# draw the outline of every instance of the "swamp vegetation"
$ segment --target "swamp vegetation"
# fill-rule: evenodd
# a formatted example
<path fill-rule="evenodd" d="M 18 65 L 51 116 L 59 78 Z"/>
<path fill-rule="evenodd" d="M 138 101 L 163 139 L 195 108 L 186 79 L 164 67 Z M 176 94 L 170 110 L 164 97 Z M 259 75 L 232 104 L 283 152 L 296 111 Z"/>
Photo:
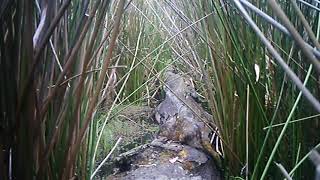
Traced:
<path fill-rule="evenodd" d="M 283 178 L 302 179 L 314 179 L 316 166 L 308 157 L 314 149 L 319 151 L 320 141 L 319 99 L 320 95 L 320 46 L 318 42 L 320 31 L 320 6 L 318 0 L 250 0 L 105 0 L 1 0 L 0 5 L 0 110 L 0 179 L 95 179 L 112 173 L 107 166 L 115 156 L 150 141 L 157 134 L 158 128 L 152 114 L 154 109 L 164 98 L 163 87 L 164 79 L 163 74 L 170 65 L 178 72 L 190 76 L 197 93 L 199 103 L 213 116 L 214 122 L 219 128 L 225 151 L 224 168 L 225 179 L 279 179 Z"/>

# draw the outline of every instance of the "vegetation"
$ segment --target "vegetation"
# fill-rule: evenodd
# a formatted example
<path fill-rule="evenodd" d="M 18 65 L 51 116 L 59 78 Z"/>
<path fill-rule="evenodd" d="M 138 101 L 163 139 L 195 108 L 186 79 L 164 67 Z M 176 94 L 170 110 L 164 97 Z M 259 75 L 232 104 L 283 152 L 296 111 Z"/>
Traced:
<path fill-rule="evenodd" d="M 314 177 L 314 167 L 306 158 L 313 148 L 319 148 L 320 137 L 318 131 L 320 127 L 317 106 L 304 96 L 296 81 L 286 74 L 287 70 L 261 40 L 237 5 L 238 0 L 231 1 L 137 0 L 128 1 L 92 0 L 74 0 L 54 1 L 36 0 L 31 2 L 22 0 L 5 0 L 0 3 L 0 59 L 0 91 L 1 95 L 0 148 L 0 179 L 70 179 L 78 177 L 82 179 L 90 179 L 102 160 L 111 150 L 118 137 L 111 136 L 127 124 L 117 118 L 126 106 L 134 105 L 155 107 L 161 98 L 162 73 L 169 65 L 173 65 L 182 73 L 186 73 L 192 76 L 204 106 L 214 117 L 214 121 L 220 128 L 226 153 L 225 166 L 226 177 L 233 179 L 247 176 L 242 171 L 247 167 L 249 179 L 278 179 L 284 177 L 275 162 L 281 164 L 294 179 L 310 179 Z M 287 34 L 294 34 L 286 20 L 266 0 L 252 0 L 251 3 L 284 25 L 285 34 L 257 14 L 250 11 L 249 15 L 278 53 L 317 100 L 320 96 L 318 56 L 310 56 L 311 50 L 301 40 L 319 49 L 320 18 L 319 10 L 306 5 L 282 0 L 277 2 L 301 37 Z M 151 126 L 148 132 L 155 132 Z"/>

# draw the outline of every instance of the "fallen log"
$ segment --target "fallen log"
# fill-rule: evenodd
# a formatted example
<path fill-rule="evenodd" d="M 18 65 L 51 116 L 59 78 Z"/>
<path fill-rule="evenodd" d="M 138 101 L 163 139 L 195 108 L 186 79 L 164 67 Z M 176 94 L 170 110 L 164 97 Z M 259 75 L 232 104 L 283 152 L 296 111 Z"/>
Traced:
<path fill-rule="evenodd" d="M 200 104 L 195 101 L 196 92 L 189 77 L 178 74 L 171 68 L 165 72 L 165 84 L 164 89 L 166 96 L 164 100 L 155 109 L 155 118 L 160 127 L 158 136 L 149 144 L 144 145 L 122 154 L 113 160 L 118 171 L 106 179 L 120 179 L 129 180 L 138 179 L 142 180 L 161 179 L 192 179 L 196 180 L 205 179 L 224 179 L 220 169 L 221 161 L 223 157 L 223 149 L 218 130 L 214 123 L 210 114 L 203 110 Z"/>

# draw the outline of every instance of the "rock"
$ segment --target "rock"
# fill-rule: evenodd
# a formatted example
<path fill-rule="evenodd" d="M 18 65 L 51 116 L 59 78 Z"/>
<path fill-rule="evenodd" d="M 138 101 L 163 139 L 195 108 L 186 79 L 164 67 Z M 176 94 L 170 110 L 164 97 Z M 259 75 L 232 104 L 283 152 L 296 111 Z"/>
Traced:
<path fill-rule="evenodd" d="M 198 180 L 207 179 L 221 179 L 221 174 L 210 157 L 205 154 L 204 152 L 190 146 L 184 145 L 179 144 L 171 142 L 164 142 L 162 144 L 158 142 L 154 147 L 151 142 L 151 146 L 145 149 L 140 153 L 128 158 L 131 162 L 131 166 L 129 171 L 119 173 L 116 175 L 110 176 L 106 179 L 123 180 L 128 180 L 139 179 L 143 180 L 174 179 L 200 179 Z M 169 161 L 173 159 L 177 159 L 174 161 Z M 169 147 L 177 147 L 173 149 Z"/>

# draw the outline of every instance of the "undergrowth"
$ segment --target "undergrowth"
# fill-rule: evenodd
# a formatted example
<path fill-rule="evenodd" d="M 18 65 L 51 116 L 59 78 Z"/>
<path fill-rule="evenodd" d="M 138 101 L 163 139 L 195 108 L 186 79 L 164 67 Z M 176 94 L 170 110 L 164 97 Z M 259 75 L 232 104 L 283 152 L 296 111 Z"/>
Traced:
<path fill-rule="evenodd" d="M 319 113 L 297 86 L 297 79 L 306 83 L 306 87 L 317 100 L 320 96 L 318 62 L 308 61 L 319 56 L 308 56 L 296 40 L 282 32 L 259 15 L 250 10 L 249 16 L 296 76 L 295 80 L 286 74 L 285 69 L 261 41 L 236 4 L 238 0 L 231 1 L 137 0 L 128 1 L 94 0 L 52 1 L 36 0 L 31 2 L 22 0 L 5 1 L 0 2 L 0 56 L 1 60 L 0 83 L 1 90 L 0 163 L 0 179 L 70 179 L 74 178 L 89 179 L 101 161 L 110 151 L 120 136 L 125 138 L 120 145 L 125 151 L 138 144 L 145 143 L 143 136 L 147 133 L 154 134 L 157 128 L 150 122 L 143 120 L 135 122 L 121 116 L 121 109 L 126 106 L 140 106 L 155 107 L 162 98 L 163 73 L 167 67 L 172 65 L 181 73 L 186 73 L 191 76 L 201 100 L 207 111 L 213 115 L 215 123 L 220 129 L 226 153 L 225 163 L 228 170 L 226 178 L 245 179 L 244 169 L 248 169 L 247 179 L 283 179 L 283 174 L 275 163 L 282 164 L 293 179 L 310 179 L 314 177 L 314 166 L 306 159 L 313 148 L 319 148 Z M 319 11 L 309 6 L 299 3 L 298 6 L 314 33 L 308 32 L 291 1 L 280 0 L 278 3 L 303 41 L 320 49 L 318 42 L 313 40 L 312 33 L 318 40 L 320 30 Z M 280 23 L 285 22 L 278 15 L 265 0 L 252 0 L 252 4 L 271 16 Z M 135 139 L 132 135 L 142 137 Z"/>

